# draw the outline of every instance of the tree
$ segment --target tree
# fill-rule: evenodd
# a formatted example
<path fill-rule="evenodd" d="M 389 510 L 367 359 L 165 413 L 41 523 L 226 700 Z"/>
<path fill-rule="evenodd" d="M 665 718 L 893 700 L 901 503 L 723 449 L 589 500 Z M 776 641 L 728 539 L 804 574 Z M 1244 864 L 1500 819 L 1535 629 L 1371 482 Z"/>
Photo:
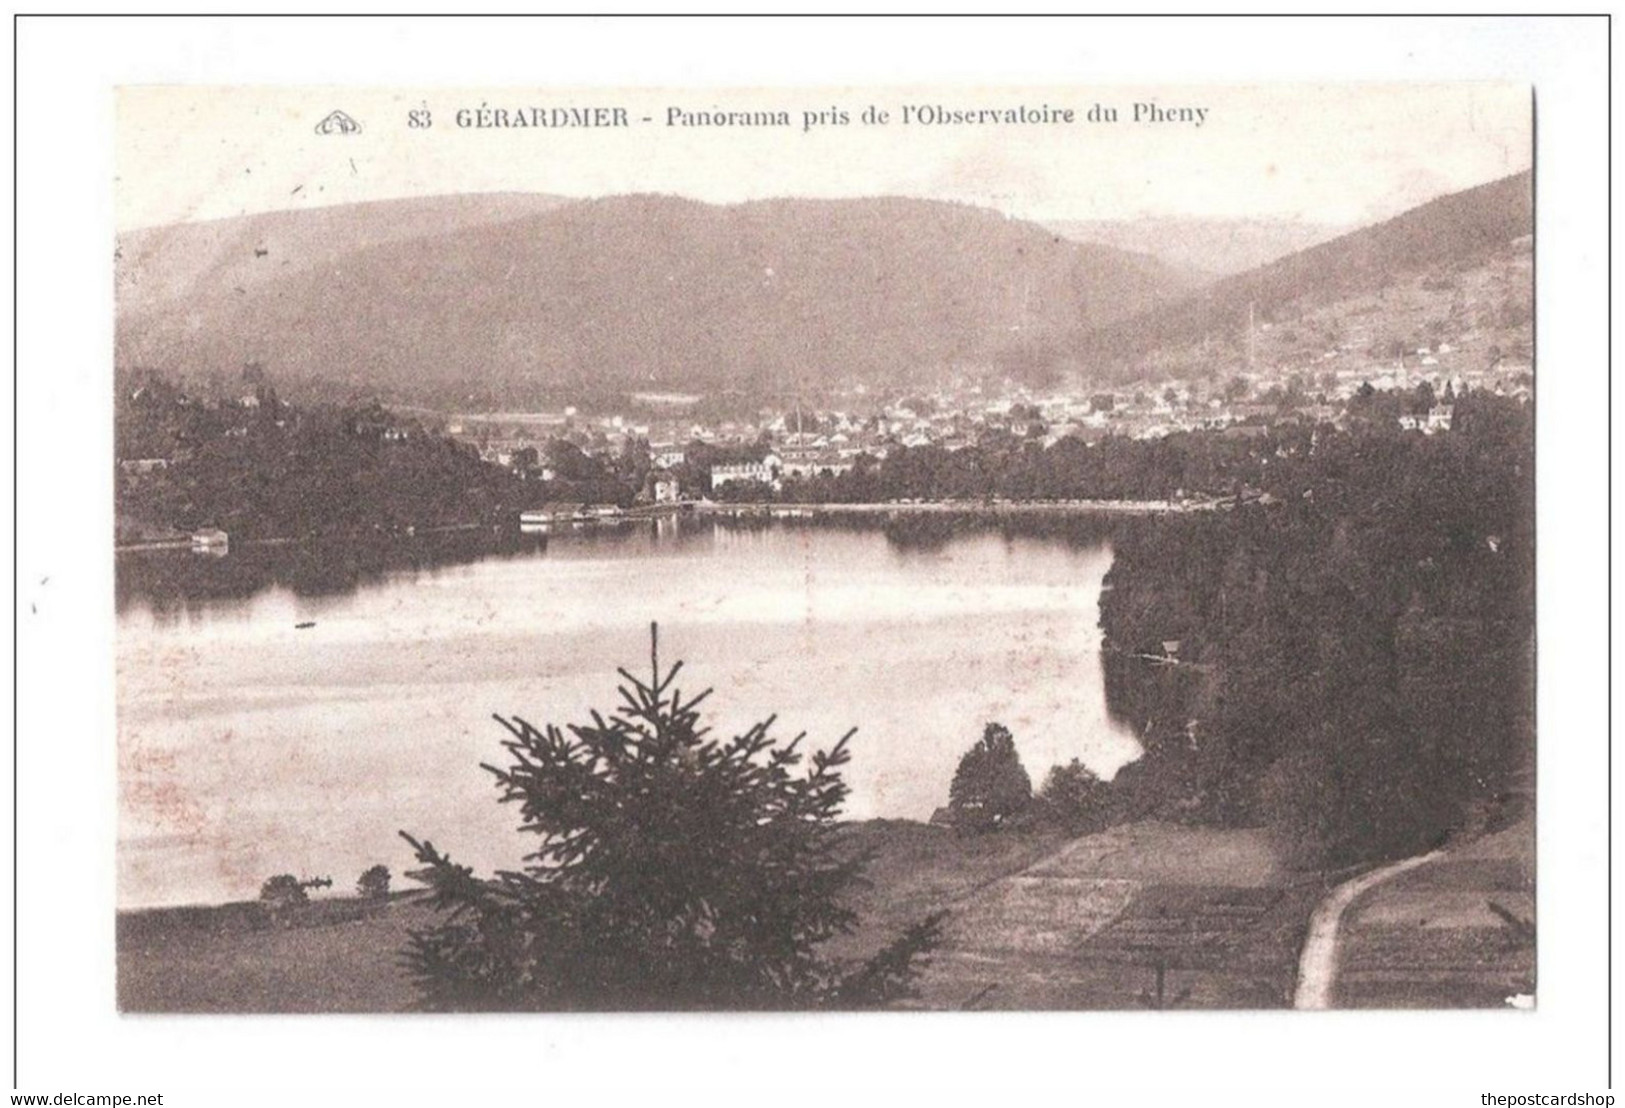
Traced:
<path fill-rule="evenodd" d="M 1260 812 L 1287 865 L 1294 868 L 1332 868 L 1399 857 L 1436 847 L 1444 838 L 1455 813 L 1448 801 L 1440 802 L 1429 788 L 1442 782 L 1413 747 L 1394 735 L 1378 732 L 1340 741 L 1329 726 L 1304 747 L 1286 754 L 1265 773 L 1260 783 Z"/>
<path fill-rule="evenodd" d="M 280 874 L 267 879 L 262 885 L 260 892 L 260 900 L 275 908 L 308 902 L 308 896 L 302 883 L 292 874 Z"/>
<path fill-rule="evenodd" d="M 1032 792 L 1030 778 L 1022 766 L 1010 730 L 997 723 L 988 723 L 982 737 L 960 760 L 950 787 L 950 808 L 960 825 L 974 829 L 990 829 L 998 826 L 1030 804 Z"/>
<path fill-rule="evenodd" d="M 712 737 L 698 710 L 710 690 L 686 697 L 675 684 L 682 663 L 663 670 L 653 644 L 647 680 L 621 670 L 620 708 L 609 717 L 595 711 L 586 723 L 537 728 L 522 718 L 495 717 L 507 731 L 508 768 L 485 767 L 496 778 L 503 802 L 519 806 L 523 832 L 537 844 L 522 870 L 481 880 L 432 846 L 403 833 L 425 868 L 411 875 L 428 883 L 441 923 L 412 933 L 403 958 L 427 1008 L 511 1010 L 865 1007 L 882 1005 L 907 994 L 919 960 L 936 942 L 941 915 L 922 920 L 866 964 L 850 971 L 820 955 L 821 944 L 856 927 L 857 918 L 844 899 L 867 860 L 842 847 L 835 820 L 849 790 L 841 776 L 852 732 L 802 766 L 801 736 L 784 745 L 772 736 L 773 716 L 729 740 Z"/>
<path fill-rule="evenodd" d="M 388 897 L 391 878 L 390 870 L 384 864 L 376 864 L 364 871 L 358 879 L 356 887 L 358 895 L 367 899 L 384 899 Z"/>
<path fill-rule="evenodd" d="M 1454 833 L 1470 835 L 1514 817 L 1524 804 L 1516 781 L 1532 750 L 1533 520 L 1530 411 L 1516 400 L 1469 392 L 1457 398 L 1451 435 L 1405 435 L 1394 418 L 1417 394 L 1364 387 L 1347 430 L 1318 427 L 1313 451 L 1291 450 L 1254 479 L 1278 500 L 1213 519 L 1148 521 L 1115 535 L 1111 588 L 1101 599 L 1108 704 L 1115 718 L 1141 723 L 1145 755 L 1111 782 L 1115 819 L 1129 813 L 1271 830 L 1289 866 L 1334 867 L 1424 852 Z M 1122 653 L 1167 638 L 1183 640 L 1179 665 L 1149 665 Z"/>
<path fill-rule="evenodd" d="M 290 874 L 280 874 L 267 879 L 262 885 L 260 892 L 260 900 L 275 910 L 307 903 L 309 898 L 306 890 L 312 888 L 323 888 L 332 886 L 332 878 L 314 878 L 301 880 Z"/>
<path fill-rule="evenodd" d="M 1043 801 L 1047 817 L 1064 827 L 1075 830 L 1106 825 L 1111 816 L 1111 787 L 1075 757 L 1070 763 L 1052 767 L 1039 792 L 1039 798 Z"/>

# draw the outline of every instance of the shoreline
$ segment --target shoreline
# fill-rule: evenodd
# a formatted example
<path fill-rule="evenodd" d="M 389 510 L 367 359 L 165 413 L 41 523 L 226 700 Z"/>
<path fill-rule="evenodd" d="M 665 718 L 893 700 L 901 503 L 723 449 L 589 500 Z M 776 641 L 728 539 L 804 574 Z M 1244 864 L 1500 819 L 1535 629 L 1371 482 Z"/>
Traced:
<path fill-rule="evenodd" d="M 1234 503 L 1221 497 L 1199 500 L 1032 500 L 1010 501 L 961 500 L 927 500 L 866 502 L 690 501 L 678 504 L 624 510 L 614 515 L 580 522 L 609 525 L 681 515 L 737 517 L 742 516 L 771 516 L 777 518 L 809 518 L 838 515 L 959 514 L 973 515 L 1082 514 L 1139 515 L 1182 514 L 1218 511 Z M 503 524 L 467 523 L 419 527 L 410 534 L 369 535 L 365 538 L 407 539 L 426 535 L 481 531 L 488 527 L 497 532 L 515 529 Z M 114 554 L 191 549 L 191 536 L 185 535 L 114 544 Z M 357 538 L 337 532 L 299 537 L 279 536 L 232 540 L 231 546 L 277 546 Z"/>
<path fill-rule="evenodd" d="M 1226 503 L 1216 498 L 1205 500 L 1023 500 L 1018 501 L 942 500 L 889 501 L 852 503 L 840 502 L 803 503 L 778 501 L 758 502 L 696 502 L 695 509 L 702 514 L 731 514 L 788 513 L 812 516 L 823 514 L 984 514 L 988 515 L 1096 513 L 1154 515 L 1217 511 Z"/>

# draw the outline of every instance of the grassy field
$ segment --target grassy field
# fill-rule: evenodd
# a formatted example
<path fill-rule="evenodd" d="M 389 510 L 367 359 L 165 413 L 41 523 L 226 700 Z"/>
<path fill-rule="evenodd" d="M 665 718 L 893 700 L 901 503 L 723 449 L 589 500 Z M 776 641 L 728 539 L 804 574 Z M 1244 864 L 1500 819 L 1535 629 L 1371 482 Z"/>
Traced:
<path fill-rule="evenodd" d="M 411 929 L 429 925 L 436 919 L 417 893 L 407 891 L 379 904 L 339 897 L 315 900 L 274 920 L 256 903 L 121 913 L 117 923 L 120 1010 L 139 1012 L 386 1012 L 412 1009 L 412 986 L 395 961 Z M 911 924 L 1052 852 L 1066 840 L 1055 832 L 1028 832 L 971 837 L 913 822 L 878 820 L 849 826 L 845 832 L 850 849 L 872 854 L 865 883 L 854 892 L 853 904 L 863 920 L 858 932 L 830 943 L 829 954 L 837 958 L 861 962 Z"/>
<path fill-rule="evenodd" d="M 1154 821 L 1121 826 L 1067 843 L 1035 864 L 987 886 L 958 902 L 948 925 L 948 941 L 925 975 L 922 1002 L 936 1008 L 1067 1009 L 1282 1007 L 1290 1002 L 1298 952 L 1311 910 L 1324 891 L 1320 881 L 1286 873 L 1260 831 L 1188 828 Z"/>
<path fill-rule="evenodd" d="M 257 904 L 121 913 L 117 925 L 118 1003 L 123 1012 L 295 1012 L 322 1013 L 407 1011 L 413 1003 L 412 987 L 394 962 L 410 928 L 427 925 L 434 918 L 415 893 L 368 905 L 353 899 L 318 900 L 274 922 Z"/>
<path fill-rule="evenodd" d="M 946 908 L 945 941 L 923 973 L 918 1007 L 943 1009 L 1269 1008 L 1289 1006 L 1308 917 L 1328 889 L 1320 877 L 1283 871 L 1263 833 L 1141 822 L 1074 839 L 1053 831 L 1029 830 L 974 836 L 906 821 L 873 821 L 846 828 L 847 844 L 871 856 L 866 880 L 852 898 L 863 922 L 857 932 L 828 945 L 831 957 L 860 962 L 915 921 Z M 395 961 L 409 930 L 434 921 L 418 893 L 404 893 L 374 904 L 346 898 L 318 899 L 275 920 L 257 904 L 122 913 L 117 922 L 120 1009 L 135 1012 L 381 1012 L 411 1010 L 414 993 Z M 1339 1007 L 1503 1007 L 1511 996 L 1534 993 L 1533 828 L 1527 816 L 1372 890 L 1347 910 L 1334 1000 Z"/>
<path fill-rule="evenodd" d="M 1355 903 L 1345 920 L 1341 964 L 1335 995 L 1338 1006 L 1392 1008 L 1505 1007 L 1513 996 L 1535 995 L 1534 892 L 1534 832 L 1532 815 L 1526 815 L 1511 826 L 1446 853 L 1444 857 L 1383 884 Z"/>
<path fill-rule="evenodd" d="M 1155 1006 L 1159 965 L 1165 1006 L 1250 1007 L 1282 1005 L 1289 999 L 1296 949 L 1321 885 L 1290 880 L 1258 832 L 1206 830 L 1143 822 L 1072 840 L 1054 831 L 1025 831 L 976 836 L 904 821 L 873 821 L 848 828 L 848 844 L 871 855 L 867 881 L 853 898 L 864 923 L 858 932 L 831 945 L 830 955 L 859 961 L 934 909 L 950 910 L 945 942 L 923 977 L 921 1007 L 1110 1008 Z M 274 921 L 255 904 L 124 913 L 118 920 L 119 1004 L 131 1012 L 374 1012 L 410 1010 L 413 991 L 395 961 L 409 930 L 434 919 L 418 895 L 407 893 L 373 904 L 342 898 L 317 900 Z"/>

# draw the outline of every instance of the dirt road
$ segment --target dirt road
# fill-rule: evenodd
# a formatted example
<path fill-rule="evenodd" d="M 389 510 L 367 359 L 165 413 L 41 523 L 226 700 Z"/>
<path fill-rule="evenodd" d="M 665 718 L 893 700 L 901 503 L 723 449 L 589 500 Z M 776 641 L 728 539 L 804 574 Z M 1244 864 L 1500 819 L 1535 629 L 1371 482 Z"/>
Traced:
<path fill-rule="evenodd" d="M 1364 893 L 1401 874 L 1442 857 L 1443 850 L 1404 859 L 1370 871 L 1338 886 L 1322 901 L 1313 914 L 1300 959 L 1297 985 L 1293 1006 L 1301 1011 L 1332 1008 L 1339 950 L 1339 931 L 1345 911 Z"/>

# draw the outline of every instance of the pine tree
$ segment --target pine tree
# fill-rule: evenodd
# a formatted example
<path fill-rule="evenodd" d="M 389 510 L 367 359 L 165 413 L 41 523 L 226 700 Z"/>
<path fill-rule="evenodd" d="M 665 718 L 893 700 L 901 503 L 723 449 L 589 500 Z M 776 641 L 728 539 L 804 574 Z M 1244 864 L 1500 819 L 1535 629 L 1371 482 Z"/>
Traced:
<path fill-rule="evenodd" d="M 884 1005 L 907 994 L 919 960 L 936 942 L 941 914 L 923 920 L 865 965 L 848 971 L 819 955 L 820 944 L 854 929 L 857 915 L 842 900 L 866 861 L 838 848 L 836 818 L 849 790 L 841 776 L 852 732 L 802 766 L 801 736 L 784 745 L 772 737 L 773 716 L 727 741 L 711 736 L 698 711 L 711 689 L 687 698 L 675 684 L 682 662 L 662 671 L 653 629 L 648 680 L 621 669 L 621 706 L 609 717 L 595 711 L 587 723 L 537 728 L 520 717 L 495 717 L 508 732 L 509 767 L 491 767 L 504 803 L 519 805 L 523 832 L 537 842 L 523 869 L 482 881 L 430 844 L 402 833 L 415 850 L 442 922 L 412 934 L 404 958 L 425 1006 L 438 1009 L 637 1009 L 863 1007 Z"/>

